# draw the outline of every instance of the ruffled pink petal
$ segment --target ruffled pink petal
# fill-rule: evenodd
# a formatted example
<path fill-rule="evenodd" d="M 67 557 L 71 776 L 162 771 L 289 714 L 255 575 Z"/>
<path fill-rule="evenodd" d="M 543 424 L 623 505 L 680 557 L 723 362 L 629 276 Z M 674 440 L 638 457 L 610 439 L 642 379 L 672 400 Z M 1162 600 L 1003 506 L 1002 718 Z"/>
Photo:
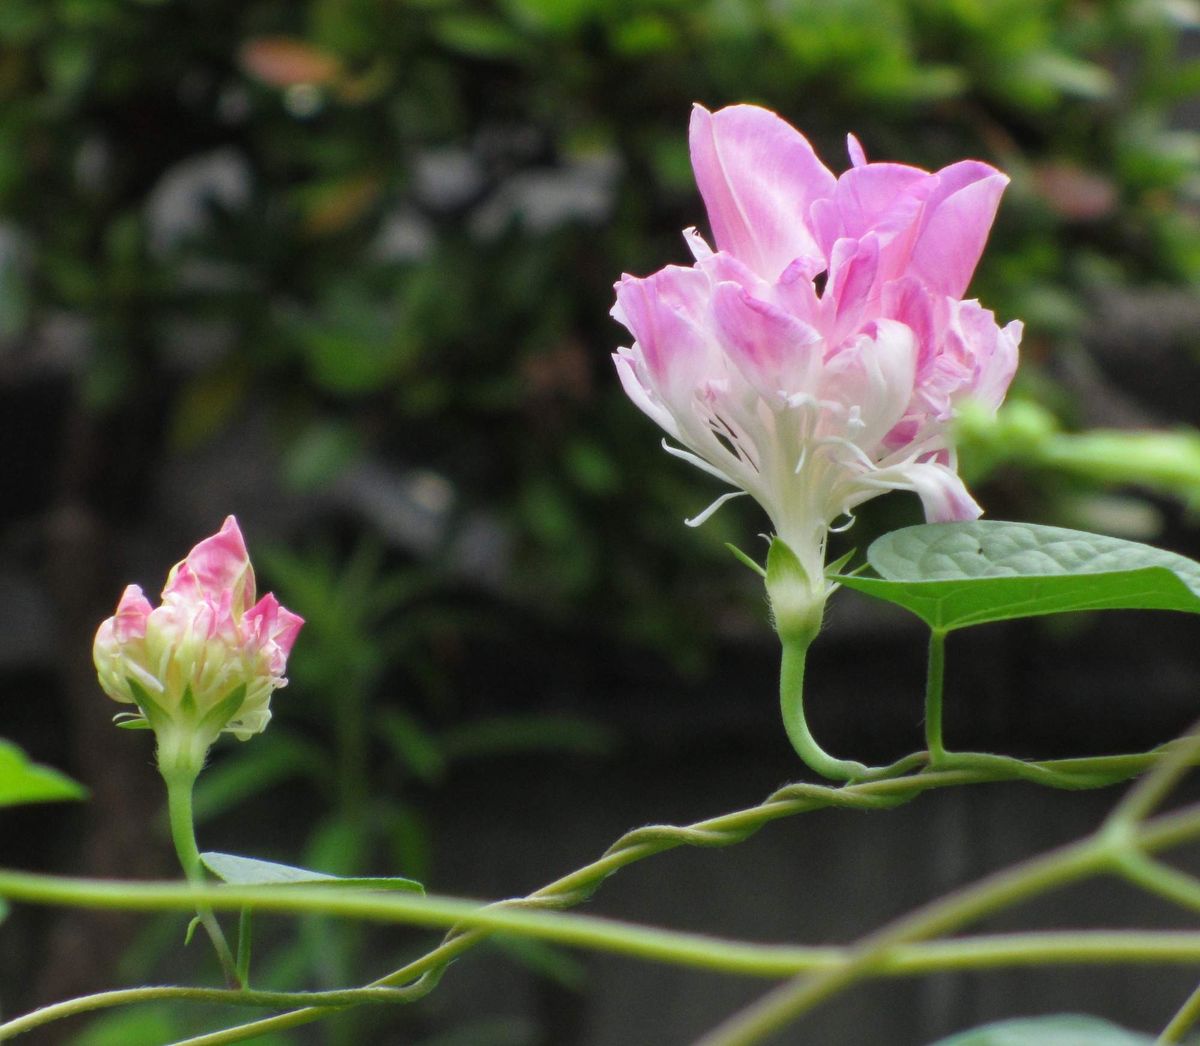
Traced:
<path fill-rule="evenodd" d="M 903 323 L 913 331 L 918 347 L 917 380 L 921 383 L 932 367 L 938 350 L 933 298 L 921 282 L 914 277 L 908 276 L 888 282 L 882 289 L 881 306 L 883 315 Z"/>
<path fill-rule="evenodd" d="M 835 178 L 817 157 L 808 140 L 774 113 L 748 104 L 728 107 L 712 113 L 698 105 L 693 108 L 689 137 L 692 163 L 718 249 L 728 251 L 772 283 L 795 258 L 821 256 L 807 222 L 812 202 L 832 194 Z"/>
<path fill-rule="evenodd" d="M 303 618 L 280 605 L 273 637 L 275 642 L 286 656 L 289 655 L 299 633 L 305 622 Z"/>
<path fill-rule="evenodd" d="M 964 161 L 940 171 L 937 176 L 937 187 L 927 201 L 920 228 L 909 261 L 909 271 L 936 293 L 959 297 L 964 293 L 982 253 L 1003 192 L 1009 181 L 1005 175 L 986 164 L 975 161 Z"/>
<path fill-rule="evenodd" d="M 117 643 L 124 643 L 143 638 L 146 632 L 146 621 L 153 608 L 144 595 L 140 587 L 136 585 L 129 585 L 123 592 L 112 621 L 112 636 Z"/>
<path fill-rule="evenodd" d="M 976 519 L 982 514 L 982 509 L 972 497 L 955 471 L 946 465 L 934 462 L 912 464 L 906 468 L 908 488 L 916 492 L 921 500 L 927 521 L 933 523 Z"/>
<path fill-rule="evenodd" d="M 967 396 L 993 410 L 1002 402 L 1016 370 L 1022 325 L 1015 321 L 1003 329 L 999 328 L 991 311 L 981 307 L 978 302 L 945 299 L 945 332 L 943 358 L 957 362 L 965 374 L 964 381 L 952 391 L 958 399 Z"/>
<path fill-rule="evenodd" d="M 734 282 L 718 283 L 714 291 L 714 313 L 726 353 L 747 381 L 769 402 L 779 402 L 782 394 L 808 390 L 821 360 L 822 337 L 813 327 L 773 304 L 756 298 Z"/>
<path fill-rule="evenodd" d="M 856 332 L 863 321 L 872 299 L 877 297 L 875 289 L 879 266 L 879 250 L 878 239 L 874 233 L 869 233 L 860 240 L 845 238 L 838 240 L 834 245 L 831 258 L 829 279 L 822 300 L 828 339 L 832 345 L 837 345 L 846 337 Z"/>
<path fill-rule="evenodd" d="M 853 167 L 859 167 L 866 166 L 867 162 L 865 152 L 858 138 L 853 133 L 847 133 L 847 151 Z"/>
<path fill-rule="evenodd" d="M 254 601 L 255 587 L 253 572 L 244 540 L 234 516 L 230 515 L 216 534 L 198 543 L 181 563 L 172 570 L 163 591 L 163 599 L 173 596 L 195 598 L 196 591 L 215 594 L 227 590 L 231 592 L 234 612 L 239 614 Z"/>
<path fill-rule="evenodd" d="M 625 275 L 616 286 L 617 302 L 612 315 L 632 332 L 650 377 L 662 395 L 670 399 L 677 395 L 688 395 L 713 358 L 712 337 L 703 327 L 709 308 L 710 280 L 701 270 L 670 266 L 645 279 Z"/>
<path fill-rule="evenodd" d="M 822 372 L 819 398 L 844 405 L 847 417 L 853 413 L 857 420 L 854 442 L 863 447 L 871 447 L 879 443 L 904 415 L 915 388 L 916 345 L 911 331 L 902 324 L 889 320 L 877 320 L 871 325 L 871 329 L 828 359 Z"/>
<path fill-rule="evenodd" d="M 636 406 L 675 439 L 681 438 L 677 422 L 653 391 L 640 350 L 624 348 L 612 355 L 623 389 Z"/>
<path fill-rule="evenodd" d="M 892 278 L 899 273 L 915 235 L 925 198 L 935 189 L 936 179 L 926 171 L 900 164 L 876 163 L 854 168 L 842 174 L 831 197 L 814 206 L 813 219 L 824 255 L 830 257 L 836 240 L 846 237 L 858 240 L 873 230 L 878 238 L 881 250 L 887 259 L 896 254 L 896 263 L 885 267 L 884 278 Z"/>

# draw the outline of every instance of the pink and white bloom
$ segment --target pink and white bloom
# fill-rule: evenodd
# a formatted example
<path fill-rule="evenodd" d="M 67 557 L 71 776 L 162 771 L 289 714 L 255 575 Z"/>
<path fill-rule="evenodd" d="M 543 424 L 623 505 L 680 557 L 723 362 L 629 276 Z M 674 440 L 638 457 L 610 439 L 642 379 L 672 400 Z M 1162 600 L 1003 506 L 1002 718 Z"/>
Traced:
<path fill-rule="evenodd" d="M 635 338 L 613 356 L 629 397 L 679 445 L 663 447 L 736 488 L 689 523 L 699 525 L 727 499 L 748 492 L 765 508 L 779 537 L 795 552 L 816 595 L 823 595 L 824 545 L 831 526 L 869 498 L 896 488 L 918 493 L 930 521 L 973 518 L 981 512 L 957 475 L 950 427 L 960 404 L 968 398 L 996 410 L 1015 371 L 1021 323 L 998 327 L 992 312 L 962 297 L 979 258 L 1008 178 L 983 162 L 963 161 L 933 173 L 898 164 L 866 162 L 861 146 L 850 137 L 851 168 L 837 177 L 822 164 L 806 139 L 776 114 L 743 104 L 711 113 L 697 105 L 689 127 L 692 164 L 715 238 L 714 251 L 693 228 L 684 232 L 695 261 L 690 267 L 669 266 L 646 278 L 622 276 L 612 314 Z"/>
<path fill-rule="evenodd" d="M 171 738 L 171 747 L 203 752 L 225 730 L 244 740 L 264 729 L 270 718 L 269 699 L 273 690 L 285 685 L 286 661 L 303 621 L 268 593 L 255 603 L 255 578 L 236 518 L 228 516 L 219 532 L 196 545 L 169 573 L 159 607 L 153 607 L 136 584 L 126 587 L 114 614 L 98 627 L 93 653 L 101 687 L 113 700 L 138 706 L 137 719 L 143 719 L 158 733 L 161 759 L 165 738 Z"/>

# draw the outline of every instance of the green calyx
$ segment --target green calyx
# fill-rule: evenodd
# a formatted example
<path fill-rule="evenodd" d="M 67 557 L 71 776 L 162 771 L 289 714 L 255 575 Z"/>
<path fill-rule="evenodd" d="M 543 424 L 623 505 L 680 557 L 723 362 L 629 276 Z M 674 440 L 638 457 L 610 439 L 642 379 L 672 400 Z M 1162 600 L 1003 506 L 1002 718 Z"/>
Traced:
<path fill-rule="evenodd" d="M 828 589 L 823 576 L 812 577 L 791 548 L 778 537 L 773 537 L 769 548 L 766 567 L 766 583 L 775 630 L 785 643 L 801 643 L 807 646 L 819 633 Z"/>

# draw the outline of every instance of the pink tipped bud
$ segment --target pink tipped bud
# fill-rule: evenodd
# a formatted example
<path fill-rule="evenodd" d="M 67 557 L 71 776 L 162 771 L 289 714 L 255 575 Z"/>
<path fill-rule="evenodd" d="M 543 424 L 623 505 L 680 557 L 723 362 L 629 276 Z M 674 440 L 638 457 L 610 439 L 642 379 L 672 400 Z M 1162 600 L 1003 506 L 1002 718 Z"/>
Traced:
<path fill-rule="evenodd" d="M 287 684 L 283 674 L 287 659 L 303 621 L 268 594 L 255 604 L 254 574 L 235 517 L 229 516 L 219 532 L 196 545 L 169 573 L 160 606 L 153 608 L 136 585 L 127 587 L 114 614 L 98 627 L 93 652 L 101 688 L 115 701 L 137 706 L 139 719 L 157 732 L 161 750 L 168 735 L 172 746 L 202 753 L 223 730 L 244 740 L 265 728 L 270 717 L 269 701 L 272 691 Z"/>

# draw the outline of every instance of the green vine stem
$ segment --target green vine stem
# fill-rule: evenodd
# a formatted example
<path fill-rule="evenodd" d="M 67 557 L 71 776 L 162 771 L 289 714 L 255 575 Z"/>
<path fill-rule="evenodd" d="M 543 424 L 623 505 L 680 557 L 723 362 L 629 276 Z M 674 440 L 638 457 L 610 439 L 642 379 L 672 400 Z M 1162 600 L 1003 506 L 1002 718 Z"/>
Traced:
<path fill-rule="evenodd" d="M 971 936 L 943 941 L 921 942 L 892 949 L 878 973 L 891 978 L 921 976 L 938 972 L 1040 966 L 1096 964 L 1189 965 L 1200 962 L 1200 932 L 1156 931 L 1084 931 L 1037 932 Z M 409 1004 L 423 997 L 428 992 L 405 988 L 358 988 L 319 992 L 287 992 L 219 989 L 181 986 L 152 986 L 102 992 L 51 1005 L 0 1025 L 0 1041 L 6 1041 L 55 1021 L 122 1006 L 169 1000 L 251 1007 L 304 1005 L 337 1010 L 356 1005 Z M 710 937 L 661 931 L 666 942 L 674 939 L 703 944 L 706 954 L 665 951 L 659 956 L 639 956 L 661 962 L 698 967 L 729 975 L 772 978 L 836 968 L 850 961 L 849 948 L 811 948 L 734 942 Z M 574 945 L 609 951 L 604 940 Z M 607 922 L 574 915 L 568 917 L 572 923 Z M 530 922 L 541 924 L 535 914 Z"/>
<path fill-rule="evenodd" d="M 817 743 L 808 726 L 803 702 L 805 669 L 809 640 L 782 636 L 782 650 L 780 681 L 780 706 L 784 727 L 792 746 L 808 767 L 821 776 L 831 780 L 848 781 L 867 777 L 870 771 L 864 764 L 855 761 L 838 759 L 830 755 Z"/>
<path fill-rule="evenodd" d="M 856 957 L 838 970 L 783 984 L 706 1035 L 696 1046 L 752 1046 L 841 990 L 874 973 L 885 960 L 890 948 L 959 929 L 979 918 L 1030 897 L 1101 872 L 1145 877 L 1141 884 L 1152 889 L 1166 879 L 1171 881 L 1166 894 L 1183 903 L 1196 897 L 1180 893 L 1180 884 L 1162 873 L 1174 871 L 1138 859 L 1178 841 L 1200 829 L 1200 803 L 1149 822 L 1142 821 L 1169 792 L 1200 753 L 1200 735 L 1193 734 L 1159 759 L 1152 772 L 1135 785 L 1097 831 L 1084 839 L 995 874 L 937 900 L 867 936 L 855 946 Z"/>
<path fill-rule="evenodd" d="M 175 986 L 153 986 L 101 992 L 46 1006 L 21 1017 L 0 1024 L 0 1041 L 6 1041 L 54 1021 L 120 1006 L 168 1000 L 183 1000 L 192 1002 L 254 1007 L 272 1007 L 302 1005 L 343 1008 L 350 1005 L 411 1002 L 410 993 L 398 988 L 358 988 L 339 991 L 317 992 L 281 992 Z"/>
<path fill-rule="evenodd" d="M 933 628 L 930 635 L 925 702 L 925 733 L 930 766 L 935 769 L 942 767 L 946 754 L 943 737 L 943 699 L 946 632 Z"/>
<path fill-rule="evenodd" d="M 1160 1034 L 1156 1041 L 1156 1046 L 1165 1046 L 1182 1042 L 1183 1038 L 1187 1031 L 1191 1029 L 1200 1018 L 1200 986 L 1192 993 Z"/>
<path fill-rule="evenodd" d="M 165 764 L 160 755 L 160 769 L 167 785 L 169 818 L 172 839 L 185 876 L 190 883 L 199 886 L 205 884 L 206 877 L 196 841 L 192 803 L 194 786 L 200 768 L 182 760 L 176 765 Z M 197 915 L 216 951 L 228 986 L 234 989 L 242 988 L 244 984 L 237 964 L 218 921 L 211 910 L 202 906 L 197 909 Z"/>
<path fill-rule="evenodd" d="M 590 897 L 608 876 L 634 862 L 682 845 L 713 847 L 738 843 L 774 820 L 822 807 L 869 809 L 898 805 L 929 789 L 1014 779 L 1008 764 L 974 769 L 921 773 L 834 788 L 810 784 L 794 784 L 781 789 L 759 805 L 685 826 L 650 826 L 623 835 L 601 858 L 524 898 L 499 903 L 483 910 L 471 905 L 442 913 L 460 925 L 433 951 L 367 986 L 373 988 L 406 985 L 410 1002 L 433 989 L 448 963 L 497 930 L 513 927 L 501 919 L 505 915 L 549 913 L 574 906 Z M 146 887 L 138 888 L 138 899 L 131 900 L 126 884 L 110 884 L 100 900 L 92 883 L 0 872 L 0 896 L 37 902 L 137 908 L 170 907 L 182 896 L 231 907 L 238 897 L 247 904 L 247 892 L 225 887 L 180 893 L 181 887 L 156 886 L 152 904 Z M 309 910 L 365 918 L 398 919 L 396 903 L 414 904 L 413 899 L 318 895 L 301 887 L 253 893 L 253 905 L 263 911 L 269 897 L 277 911 Z M 1157 751 L 1143 754 L 1050 761 L 1035 765 L 1056 775 L 1111 781 L 1133 777 L 1163 757 Z M 337 1011 L 333 1006 L 311 1006 L 187 1040 L 188 1046 L 221 1046 L 309 1023 Z M 406 921 L 437 926 L 437 914 L 427 905 L 411 907 Z M 1173 840 L 1164 836 L 1162 846 Z"/>

